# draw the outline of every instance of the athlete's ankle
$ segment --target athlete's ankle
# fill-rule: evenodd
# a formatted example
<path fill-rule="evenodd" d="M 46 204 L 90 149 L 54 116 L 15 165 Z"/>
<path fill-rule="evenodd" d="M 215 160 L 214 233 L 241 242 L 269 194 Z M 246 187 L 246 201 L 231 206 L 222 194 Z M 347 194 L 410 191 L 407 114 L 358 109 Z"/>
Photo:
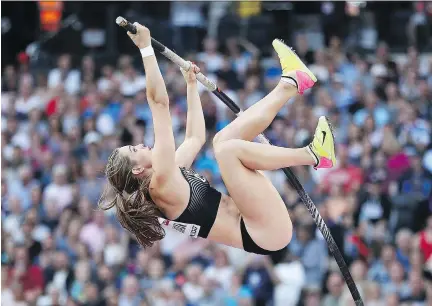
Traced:
<path fill-rule="evenodd" d="M 305 152 L 306 152 L 310 159 L 308 165 L 313 166 L 317 166 L 319 162 L 319 158 L 318 157 L 313 151 L 311 147 L 310 146 L 312 145 L 309 145 L 303 148 Z"/>
<path fill-rule="evenodd" d="M 281 79 L 278 84 L 282 89 L 287 90 L 295 90 L 297 93 L 297 89 L 298 89 L 296 81 L 292 78 L 290 78 L 282 76 Z"/>

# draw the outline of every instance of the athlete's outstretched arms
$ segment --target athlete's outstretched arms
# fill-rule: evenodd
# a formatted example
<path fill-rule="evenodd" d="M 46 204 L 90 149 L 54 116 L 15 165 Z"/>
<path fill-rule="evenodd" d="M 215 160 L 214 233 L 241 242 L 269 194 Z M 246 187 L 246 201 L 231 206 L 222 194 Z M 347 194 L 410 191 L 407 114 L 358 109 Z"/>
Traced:
<path fill-rule="evenodd" d="M 128 33 L 129 36 L 141 51 L 143 55 L 143 62 L 146 75 L 146 90 L 148 102 L 152 113 L 154 129 L 155 139 L 154 147 L 152 157 L 152 165 L 156 181 L 162 183 L 171 177 L 176 168 L 175 161 L 175 145 L 171 118 L 169 110 L 169 98 L 164 81 L 159 68 L 154 52 L 151 48 L 151 38 L 149 29 L 137 23 L 134 23 L 137 29 L 137 34 Z"/>
<path fill-rule="evenodd" d="M 199 73 L 199 68 L 195 65 L 192 64 L 188 72 L 182 70 L 182 73 L 187 83 L 187 101 L 188 107 L 187 114 L 186 133 L 184 142 L 179 147 L 176 152 L 176 165 L 189 168 L 204 144 L 206 140 L 206 135 L 205 122 L 200 98 L 197 85 L 196 74 Z"/>

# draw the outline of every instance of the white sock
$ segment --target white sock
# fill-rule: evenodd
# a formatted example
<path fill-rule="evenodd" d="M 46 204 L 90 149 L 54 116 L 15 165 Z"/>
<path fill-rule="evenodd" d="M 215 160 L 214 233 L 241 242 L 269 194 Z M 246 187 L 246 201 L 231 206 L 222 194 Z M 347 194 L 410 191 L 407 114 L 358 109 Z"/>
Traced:
<path fill-rule="evenodd" d="M 319 162 L 319 160 L 315 153 L 313 152 L 311 148 L 310 149 L 311 144 L 307 146 L 306 145 L 306 149 L 310 155 L 311 155 L 315 162 L 315 167 L 318 166 Z"/>
<path fill-rule="evenodd" d="M 281 81 L 285 82 L 296 87 L 296 88 L 298 87 L 297 83 L 294 79 L 290 77 L 286 77 L 282 76 L 281 79 Z"/>

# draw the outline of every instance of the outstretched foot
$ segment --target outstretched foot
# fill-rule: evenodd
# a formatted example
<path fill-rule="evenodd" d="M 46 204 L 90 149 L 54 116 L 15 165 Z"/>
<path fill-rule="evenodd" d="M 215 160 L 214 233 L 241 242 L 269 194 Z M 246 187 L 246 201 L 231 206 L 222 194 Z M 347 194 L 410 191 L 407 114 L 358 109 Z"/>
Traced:
<path fill-rule="evenodd" d="M 309 89 L 314 85 L 317 80 L 315 76 L 306 66 L 296 54 L 293 50 L 282 41 L 278 39 L 275 39 L 272 44 L 280 59 L 282 70 L 282 80 L 292 81 L 295 85 L 299 93 L 303 94 L 305 90 Z"/>
<path fill-rule="evenodd" d="M 313 140 L 307 147 L 307 149 L 314 158 L 316 162 L 314 169 L 323 168 L 333 168 L 336 164 L 336 160 L 334 138 L 332 127 L 325 116 L 320 116 Z"/>

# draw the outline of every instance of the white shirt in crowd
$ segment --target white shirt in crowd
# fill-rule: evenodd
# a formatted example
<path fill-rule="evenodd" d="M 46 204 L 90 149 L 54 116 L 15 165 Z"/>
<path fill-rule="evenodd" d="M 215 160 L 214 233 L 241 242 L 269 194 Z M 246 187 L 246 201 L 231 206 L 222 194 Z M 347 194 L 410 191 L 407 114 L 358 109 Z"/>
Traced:
<path fill-rule="evenodd" d="M 233 266 L 229 266 L 221 267 L 210 266 L 204 271 L 204 275 L 205 275 L 210 279 L 218 282 L 224 289 L 225 290 L 229 290 L 231 287 L 231 282 L 234 271 Z"/>
<path fill-rule="evenodd" d="M 191 303 L 195 303 L 199 301 L 204 295 L 204 291 L 202 287 L 198 285 L 193 284 L 189 282 L 188 282 L 186 283 L 185 283 L 182 289 L 185 296 Z"/>
<path fill-rule="evenodd" d="M 50 71 L 48 75 L 48 87 L 50 88 L 54 88 L 62 84 L 64 85 L 64 88 L 67 93 L 73 95 L 78 93 L 80 89 L 81 82 L 80 77 L 80 72 L 77 70 L 73 70 L 69 71 L 65 79 L 63 81 L 61 77 L 61 73 L 60 69 L 56 68 Z"/>
<path fill-rule="evenodd" d="M 102 78 L 98 80 L 97 85 L 99 91 L 102 92 L 106 92 L 113 87 L 113 81 L 109 79 L 105 78 Z"/>
<path fill-rule="evenodd" d="M 185 26 L 194 27 L 198 27 L 203 26 L 204 22 L 204 17 L 201 11 L 203 3 L 197 2 L 173 2 L 171 5 L 171 20 L 172 24 L 176 27 L 181 27 Z"/>
<path fill-rule="evenodd" d="M 214 72 L 221 69 L 223 65 L 224 61 L 222 56 L 219 54 L 209 54 L 205 52 L 201 52 L 203 53 L 199 53 L 197 57 L 199 61 L 205 63 L 206 67 L 206 69 L 210 72 Z"/>
<path fill-rule="evenodd" d="M 165 255 L 169 255 L 173 254 L 173 253 L 177 247 L 184 243 L 185 243 L 186 240 L 191 239 L 186 235 L 182 234 L 170 228 L 166 228 L 165 230 L 166 236 L 160 241 L 160 245 L 161 253 Z"/>
<path fill-rule="evenodd" d="M 15 110 L 19 113 L 28 114 L 31 110 L 36 109 L 40 109 L 42 106 L 42 102 L 39 96 L 35 95 L 31 95 L 28 99 L 25 99 L 21 96 L 16 100 L 15 105 Z"/>
<path fill-rule="evenodd" d="M 44 189 L 43 198 L 45 203 L 49 202 L 53 202 L 56 203 L 57 208 L 60 212 L 61 211 L 72 202 L 73 198 L 73 191 L 70 185 L 58 185 L 54 183 L 52 183 L 47 186 L 45 190 Z"/>
<path fill-rule="evenodd" d="M 21 229 L 22 220 L 23 220 L 22 216 L 17 215 L 13 214 L 9 214 L 3 221 L 2 226 L 5 232 L 11 235 L 14 242 L 23 242 L 25 238 L 23 233 Z"/>
<path fill-rule="evenodd" d="M 301 293 L 303 287 L 304 287 L 306 279 L 305 278 L 305 273 L 304 269 L 302 265 L 299 261 L 294 261 L 289 263 L 280 263 L 275 266 L 275 272 L 277 276 L 280 280 L 280 283 L 275 287 L 274 300 L 274 306 L 294 306 L 298 303 Z"/>
<path fill-rule="evenodd" d="M 141 75 L 137 76 L 132 80 L 125 78 L 122 79 L 120 85 L 120 90 L 123 96 L 133 96 L 137 94 L 140 91 L 146 88 L 146 83 L 145 76 Z"/>
<path fill-rule="evenodd" d="M 104 250 L 105 244 L 105 234 L 104 229 L 100 227 L 93 222 L 84 225 L 81 230 L 80 235 L 80 241 L 89 246 L 90 250 L 93 254 L 96 254 Z"/>
<path fill-rule="evenodd" d="M 29 305 L 26 302 L 22 301 L 16 301 L 13 293 L 11 289 L 4 289 L 3 291 L 2 289 L 1 298 L 2 303 L 1 305 L 25 306 Z"/>
<path fill-rule="evenodd" d="M 107 244 L 103 250 L 104 254 L 104 261 L 107 266 L 114 266 L 122 264 L 126 259 L 127 254 L 125 249 L 124 246 L 119 243 L 114 243 L 112 244 Z"/>
<path fill-rule="evenodd" d="M 59 294 L 59 300 L 58 300 L 60 305 L 65 305 L 67 301 L 66 281 L 67 273 L 65 272 L 58 272 L 54 275 L 55 280 L 47 286 L 46 294 L 39 297 L 36 302 L 36 306 L 50 306 L 54 304 L 54 303 L 53 299 L 51 295 L 54 293 L 55 294 Z M 57 283 L 56 277 L 57 279 L 61 278 L 60 282 L 62 283 Z"/>

